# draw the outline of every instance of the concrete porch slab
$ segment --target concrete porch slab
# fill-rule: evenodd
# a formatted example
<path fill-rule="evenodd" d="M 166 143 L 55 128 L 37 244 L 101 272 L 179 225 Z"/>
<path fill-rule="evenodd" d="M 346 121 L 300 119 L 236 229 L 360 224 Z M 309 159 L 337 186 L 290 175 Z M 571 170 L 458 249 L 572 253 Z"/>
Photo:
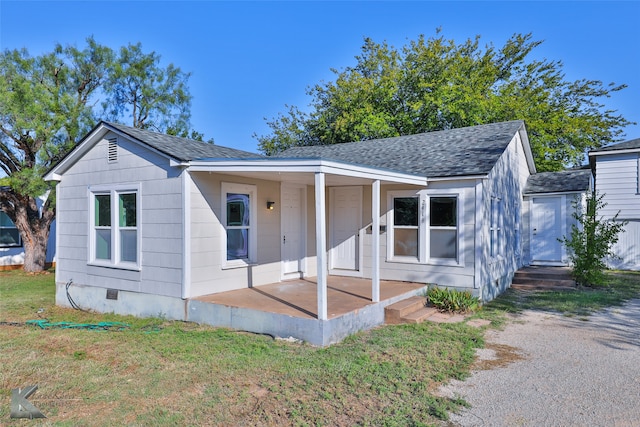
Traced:
<path fill-rule="evenodd" d="M 202 296 L 188 300 L 187 320 L 200 323 L 265 334 L 285 338 L 292 337 L 303 340 L 315 345 L 324 346 L 337 342 L 349 335 L 358 331 L 372 328 L 384 322 L 384 307 L 408 297 L 420 294 L 426 290 L 426 284 L 391 281 L 381 281 L 380 286 L 381 301 L 375 304 L 371 300 L 371 283 L 369 279 L 335 276 L 329 276 L 327 285 L 328 305 L 328 320 L 322 321 L 317 319 L 317 294 L 315 278 L 293 280 L 256 287 Z"/>

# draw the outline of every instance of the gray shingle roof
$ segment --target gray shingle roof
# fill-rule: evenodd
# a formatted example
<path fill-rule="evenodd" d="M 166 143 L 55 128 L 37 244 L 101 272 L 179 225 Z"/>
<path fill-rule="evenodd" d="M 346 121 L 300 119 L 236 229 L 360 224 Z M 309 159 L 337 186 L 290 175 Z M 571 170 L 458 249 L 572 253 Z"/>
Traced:
<path fill-rule="evenodd" d="M 620 150 L 636 149 L 640 149 L 640 138 L 627 141 L 610 145 L 599 149 L 591 150 L 592 153 L 613 151 Z"/>
<path fill-rule="evenodd" d="M 217 159 L 223 158 L 232 159 L 240 159 L 259 158 L 264 156 L 257 154 L 204 142 L 159 133 L 135 128 L 119 124 L 107 122 L 102 122 L 109 127 L 114 128 L 123 133 L 171 157 L 181 161 L 187 161 L 206 158 Z"/>
<path fill-rule="evenodd" d="M 590 185 L 591 169 L 572 169 L 558 172 L 542 172 L 531 175 L 528 179 L 524 192 L 526 194 L 552 193 L 584 191 L 588 190 Z"/>
<path fill-rule="evenodd" d="M 504 151 L 508 144 L 523 125 L 523 120 L 513 121 L 389 138 L 322 146 L 293 147 L 275 156 L 281 158 L 316 158 L 339 161 L 353 164 L 397 171 L 431 178 L 482 175 L 488 174 Z"/>

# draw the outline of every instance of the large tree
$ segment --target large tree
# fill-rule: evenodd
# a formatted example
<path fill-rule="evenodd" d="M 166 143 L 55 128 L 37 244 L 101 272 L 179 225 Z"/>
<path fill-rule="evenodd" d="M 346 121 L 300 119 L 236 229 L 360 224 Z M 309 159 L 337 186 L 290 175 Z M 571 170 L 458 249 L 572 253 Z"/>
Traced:
<path fill-rule="evenodd" d="M 531 34 L 512 36 L 500 50 L 490 44 L 481 48 L 479 36 L 459 44 L 444 38 L 438 29 L 436 36 L 426 39 L 423 35 L 399 49 L 366 38 L 354 65 L 341 70 L 331 69 L 336 76 L 335 81 L 323 82 L 310 87 L 306 93 L 312 98 L 307 113 L 294 106 L 287 106 L 287 111 L 268 121 L 272 133 L 257 137 L 260 149 L 267 154 L 274 154 L 291 146 L 341 143 L 402 135 L 518 119 L 525 119 L 538 171 L 559 170 L 569 165 L 581 163 L 586 150 L 619 140 L 623 127 L 631 123 L 614 111 L 605 108 L 600 101 L 627 86 L 593 80 L 566 81 L 560 61 L 531 59 L 532 53 L 542 42 L 532 40 Z"/>
<path fill-rule="evenodd" d="M 0 209 L 13 221 L 21 235 L 25 251 L 24 269 L 31 272 L 40 271 L 45 268 L 45 258 L 50 226 L 55 216 L 55 190 L 41 178 L 44 172 L 64 156 L 97 121 L 102 100 L 111 107 L 109 119 L 159 131 L 188 132 L 190 96 L 185 84 L 189 76 L 172 65 L 162 68 L 159 64 L 159 56 L 154 52 L 144 55 L 139 44 L 123 48 L 117 56 L 111 48 L 99 44 L 89 37 L 83 50 L 73 46 L 56 45 L 52 52 L 33 57 L 25 50 L 4 50 L 0 56 Z M 127 98 L 122 87 L 134 87 L 141 71 L 154 78 L 153 83 L 144 83 L 139 86 L 141 96 L 133 100 Z M 131 66 L 136 60 L 122 63 L 123 58 L 151 58 Z M 161 89 L 164 93 L 160 97 L 145 88 Z"/>

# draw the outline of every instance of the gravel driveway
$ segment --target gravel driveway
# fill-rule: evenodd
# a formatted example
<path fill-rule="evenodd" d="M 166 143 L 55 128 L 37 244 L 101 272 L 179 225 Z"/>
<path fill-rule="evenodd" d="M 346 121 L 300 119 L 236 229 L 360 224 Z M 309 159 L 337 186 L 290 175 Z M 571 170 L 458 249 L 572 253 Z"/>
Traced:
<path fill-rule="evenodd" d="M 465 382 L 455 381 L 441 388 L 442 396 L 458 396 L 465 399 L 472 407 L 450 416 L 449 426 L 640 426 L 640 300 L 633 300 L 621 307 L 610 308 L 586 318 L 569 318 L 547 312 L 527 311 L 515 317 L 503 331 L 487 331 L 486 340 L 487 348 L 478 351 L 477 368 Z"/>

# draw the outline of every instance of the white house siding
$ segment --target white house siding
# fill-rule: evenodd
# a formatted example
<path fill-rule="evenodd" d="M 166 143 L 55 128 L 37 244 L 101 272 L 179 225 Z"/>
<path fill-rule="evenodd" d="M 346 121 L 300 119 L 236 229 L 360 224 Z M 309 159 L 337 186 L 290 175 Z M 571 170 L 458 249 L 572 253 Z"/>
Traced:
<path fill-rule="evenodd" d="M 180 298 L 181 292 L 182 227 L 181 192 L 181 181 L 178 170 L 169 166 L 169 160 L 139 145 L 118 137 L 118 161 L 113 163 L 107 163 L 107 139 L 117 135 L 108 134 L 66 171 L 62 180 L 58 185 L 57 225 L 59 255 L 57 261 L 56 279 L 59 286 L 71 280 L 77 285 L 85 285 Z M 89 186 L 116 184 L 139 184 L 140 192 L 139 220 L 138 231 L 141 235 L 140 271 L 129 270 L 89 265 Z"/>
<path fill-rule="evenodd" d="M 381 208 L 380 223 L 382 227 L 386 227 L 380 236 L 380 277 L 384 280 L 395 280 L 431 284 L 455 288 L 473 288 L 474 262 L 474 251 L 475 195 L 472 181 L 449 181 L 431 182 L 428 188 L 420 189 L 415 187 L 398 185 L 385 185 L 381 187 Z M 391 208 L 388 204 L 388 193 L 405 190 L 420 191 L 428 195 L 438 192 L 443 192 L 447 194 L 459 194 L 462 203 L 459 207 L 463 213 L 463 219 L 460 231 L 464 239 L 460 242 L 462 253 L 462 264 L 453 266 L 438 264 L 429 259 L 425 263 L 396 261 L 388 259 L 388 235 L 389 225 L 387 219 L 387 214 Z M 371 186 L 366 186 L 363 190 L 363 227 L 360 232 L 363 237 L 364 264 L 363 273 L 364 278 L 372 278 L 372 234 L 367 229 L 371 224 Z"/>
<path fill-rule="evenodd" d="M 482 270 L 477 273 L 480 277 L 482 299 L 486 301 L 493 299 L 507 288 L 511 282 L 514 272 L 523 265 L 522 246 L 522 236 L 525 232 L 522 225 L 523 199 L 523 192 L 529 172 L 525 159 L 524 151 L 520 138 L 515 136 L 490 173 L 487 179 L 483 181 L 482 194 L 482 206 L 484 220 L 482 224 L 483 231 L 477 238 L 482 248 L 482 258 L 479 263 Z M 496 197 L 500 199 L 501 208 L 500 231 L 498 241 L 498 251 L 494 257 L 491 253 L 491 200 Z"/>
<path fill-rule="evenodd" d="M 604 195 L 604 201 L 608 204 L 599 212 L 604 218 L 611 218 L 619 212 L 618 219 L 629 221 L 624 230 L 619 236 L 619 241 L 612 250 L 622 259 L 609 259 L 609 267 L 621 269 L 640 270 L 640 194 L 638 190 L 638 153 L 627 153 L 625 154 L 614 154 L 600 155 L 596 157 L 596 189 L 600 195 Z"/>
<path fill-rule="evenodd" d="M 191 297 L 279 282 L 281 269 L 280 258 L 280 182 L 254 179 L 231 175 L 200 173 L 192 173 L 191 198 Z M 224 229 L 221 223 L 221 182 L 257 185 L 257 260 L 253 266 L 232 268 L 223 268 L 223 262 L 226 258 L 226 252 L 223 247 Z M 266 201 L 275 201 L 275 207 L 272 211 L 266 208 Z"/>

